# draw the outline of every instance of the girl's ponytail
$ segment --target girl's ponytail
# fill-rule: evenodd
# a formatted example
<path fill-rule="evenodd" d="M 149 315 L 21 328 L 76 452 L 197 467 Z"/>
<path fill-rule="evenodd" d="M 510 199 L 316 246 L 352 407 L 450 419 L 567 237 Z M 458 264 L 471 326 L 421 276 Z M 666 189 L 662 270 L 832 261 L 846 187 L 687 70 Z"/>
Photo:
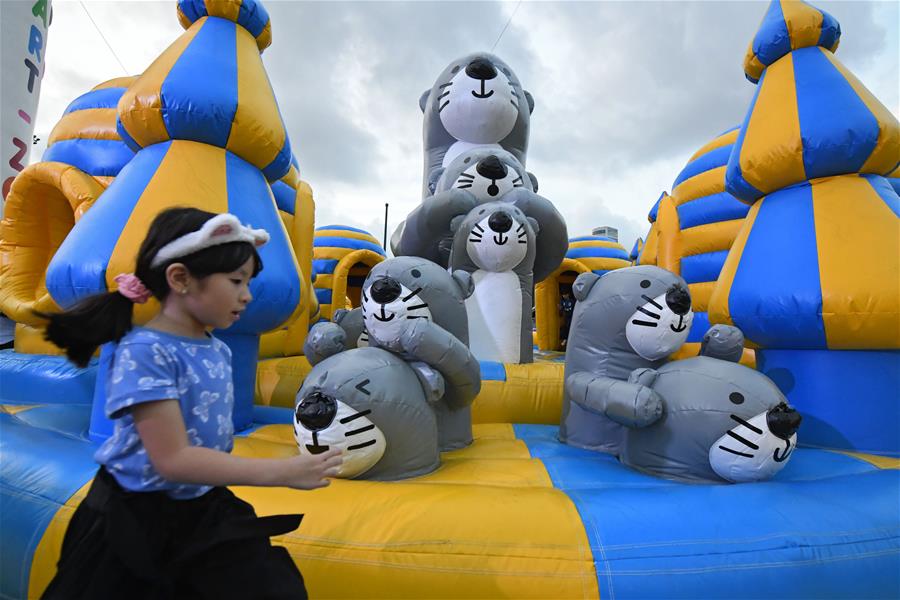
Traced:
<path fill-rule="evenodd" d="M 86 367 L 97 348 L 104 343 L 121 339 L 132 327 L 133 301 L 117 291 L 98 294 L 85 298 L 68 310 L 54 314 L 36 313 L 41 317 L 46 318 L 49 322 L 46 328 L 45 339 L 66 350 L 66 355 L 73 363 L 82 368 Z"/>

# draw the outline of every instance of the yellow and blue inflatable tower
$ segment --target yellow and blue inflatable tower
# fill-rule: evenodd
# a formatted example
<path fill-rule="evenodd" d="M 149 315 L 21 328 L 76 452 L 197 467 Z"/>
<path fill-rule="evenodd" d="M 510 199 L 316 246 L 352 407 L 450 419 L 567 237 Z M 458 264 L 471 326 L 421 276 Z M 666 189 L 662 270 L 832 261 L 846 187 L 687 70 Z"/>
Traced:
<path fill-rule="evenodd" d="M 759 84 L 729 159 L 726 172 L 726 191 L 752 206 L 728 257 L 710 302 L 711 321 L 736 325 L 756 345 L 759 368 L 776 381 L 804 417 L 801 433 L 804 444 L 900 456 L 900 404 L 897 400 L 900 378 L 900 199 L 885 177 L 896 170 L 900 156 L 900 127 L 897 120 L 834 56 L 840 37 L 840 26 L 832 16 L 803 2 L 773 0 L 744 60 L 745 76 Z"/>

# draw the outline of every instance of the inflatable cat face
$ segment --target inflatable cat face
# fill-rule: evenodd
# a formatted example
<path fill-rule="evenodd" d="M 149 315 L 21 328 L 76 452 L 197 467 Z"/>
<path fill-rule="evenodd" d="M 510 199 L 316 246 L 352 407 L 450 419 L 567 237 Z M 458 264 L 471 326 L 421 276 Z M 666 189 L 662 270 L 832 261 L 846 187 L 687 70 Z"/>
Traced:
<path fill-rule="evenodd" d="M 634 372 L 633 379 L 651 388 L 663 398 L 663 415 L 647 428 L 628 428 L 621 458 L 623 463 L 643 471 L 669 478 L 692 481 L 741 483 L 769 479 L 784 467 L 796 447 L 801 416 L 791 407 L 775 384 L 763 374 L 734 362 L 701 356 L 669 363 L 656 370 L 646 369 Z"/>
<path fill-rule="evenodd" d="M 478 269 L 493 272 L 501 272 L 513 270 L 524 263 L 527 275 L 531 275 L 536 245 L 535 240 L 539 227 L 536 220 L 527 216 L 514 205 L 502 201 L 484 204 L 472 209 L 468 214 L 455 217 L 450 224 L 454 235 L 451 262 L 454 267 L 469 270 Z"/>
<path fill-rule="evenodd" d="M 341 448 L 344 460 L 338 477 L 392 480 L 411 477 L 433 471 L 439 464 L 437 421 L 432 405 L 443 393 L 441 377 L 430 370 L 427 376 L 418 376 L 413 365 L 382 349 L 366 347 L 348 350 L 327 358 L 315 365 L 297 394 L 295 403 L 294 434 L 301 454 L 318 454 L 333 448 Z M 427 380 L 437 383 L 428 387 L 420 383 Z"/>
<path fill-rule="evenodd" d="M 451 189 L 465 190 L 473 194 L 478 202 L 487 202 L 499 199 L 507 192 L 516 188 L 523 187 L 533 192 L 537 192 L 537 180 L 532 174 L 528 173 L 516 157 L 507 151 L 496 148 L 475 148 L 459 154 L 447 167 L 435 170 L 431 176 L 437 180 L 428 183 L 432 194 Z"/>

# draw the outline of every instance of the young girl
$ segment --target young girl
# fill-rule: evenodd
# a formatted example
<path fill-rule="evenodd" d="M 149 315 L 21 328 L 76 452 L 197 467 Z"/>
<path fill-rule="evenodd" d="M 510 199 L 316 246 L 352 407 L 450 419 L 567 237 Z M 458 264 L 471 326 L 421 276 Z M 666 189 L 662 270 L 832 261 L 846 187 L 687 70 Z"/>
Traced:
<path fill-rule="evenodd" d="M 339 451 L 280 459 L 254 459 L 231 456 L 233 388 L 229 347 L 209 334 L 209 328 L 225 328 L 238 320 L 250 301 L 249 281 L 263 269 L 256 248 L 268 241 L 268 233 L 243 226 L 232 214 L 215 214 L 191 208 L 173 208 L 160 213 L 153 222 L 137 256 L 135 273 L 116 276 L 118 291 L 89 297 L 64 313 L 48 315 L 47 338 L 65 349 L 70 360 L 84 367 L 100 343 L 119 342 L 107 380 L 106 415 L 114 421 L 114 433 L 94 455 L 101 466 L 84 501 L 77 508 L 66 533 L 56 576 L 45 591 L 44 598 L 306 598 L 301 575 L 285 549 L 271 545 L 268 537 L 297 529 L 301 514 L 258 518 L 251 506 L 235 497 L 224 485 L 284 486 L 307 490 L 326 486 L 341 464 Z M 144 326 L 131 328 L 133 304 L 146 302 L 151 295 L 161 302 L 161 311 Z"/>

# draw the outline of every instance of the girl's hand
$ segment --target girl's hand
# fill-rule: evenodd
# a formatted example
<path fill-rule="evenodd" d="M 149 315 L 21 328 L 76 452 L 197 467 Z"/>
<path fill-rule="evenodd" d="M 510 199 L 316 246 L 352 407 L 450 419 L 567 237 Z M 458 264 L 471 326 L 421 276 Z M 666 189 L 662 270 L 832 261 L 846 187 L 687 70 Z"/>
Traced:
<path fill-rule="evenodd" d="M 283 485 L 291 488 L 309 490 L 325 487 L 330 484 L 329 478 L 337 476 L 343 461 L 340 449 L 332 449 L 321 454 L 313 455 L 300 455 L 287 459 Z"/>

